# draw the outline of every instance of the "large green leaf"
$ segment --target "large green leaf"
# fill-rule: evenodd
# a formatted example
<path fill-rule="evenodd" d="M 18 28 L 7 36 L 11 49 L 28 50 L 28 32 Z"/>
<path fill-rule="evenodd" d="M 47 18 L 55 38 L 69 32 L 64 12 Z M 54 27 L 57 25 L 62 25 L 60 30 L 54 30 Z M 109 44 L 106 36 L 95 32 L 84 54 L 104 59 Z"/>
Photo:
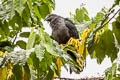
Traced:
<path fill-rule="evenodd" d="M 98 63 L 102 63 L 100 62 L 104 60 L 102 59 L 104 59 L 106 55 L 110 57 L 112 62 L 117 58 L 118 49 L 116 48 L 115 43 L 114 37 L 112 31 L 108 30 L 103 33 L 102 34 L 100 37 L 99 42 L 95 44 L 95 51 L 98 62 Z"/>
<path fill-rule="evenodd" d="M 49 53 L 54 54 L 53 47 L 52 40 L 48 34 L 44 32 L 42 28 L 40 30 L 39 28 L 39 33 L 41 41 L 41 44 L 43 44 Z"/>
<path fill-rule="evenodd" d="M 14 51 L 7 54 L 9 55 L 6 55 L 0 58 L 0 67 L 4 67 L 9 61 L 10 60 L 12 61 L 10 62 L 14 65 L 20 64 L 18 65 L 23 66 L 25 65 L 27 60 L 29 57 L 30 53 L 34 51 L 34 49 L 29 49 L 31 50 L 24 50 Z"/>

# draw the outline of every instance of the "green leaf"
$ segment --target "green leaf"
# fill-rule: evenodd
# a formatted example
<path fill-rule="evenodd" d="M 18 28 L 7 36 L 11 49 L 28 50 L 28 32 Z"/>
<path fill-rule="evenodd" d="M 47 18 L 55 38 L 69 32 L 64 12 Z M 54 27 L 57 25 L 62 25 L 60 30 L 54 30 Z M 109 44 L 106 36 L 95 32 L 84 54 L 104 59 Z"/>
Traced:
<path fill-rule="evenodd" d="M 32 49 L 30 50 L 22 50 L 14 52 L 12 52 L 7 56 L 10 56 L 12 61 L 10 61 L 14 64 L 13 65 L 19 64 L 20 65 L 25 65 L 26 62 L 29 57 L 30 53 L 34 51 Z"/>
<path fill-rule="evenodd" d="M 7 54 L 9 55 L 4 55 L 4 56 L 0 58 L 0 67 L 4 67 L 9 61 L 10 60 L 12 61 L 10 62 L 14 65 L 20 64 L 18 65 L 23 66 L 25 65 L 27 60 L 29 57 L 30 54 L 32 54 L 30 53 L 34 51 L 34 49 L 29 49 L 31 50 L 24 50 L 14 51 Z"/>
<path fill-rule="evenodd" d="M 14 17 L 8 22 L 10 26 L 11 26 L 13 30 L 18 30 L 19 31 L 20 30 L 21 30 L 23 23 L 22 24 L 22 19 L 18 13 L 16 13 Z M 16 24 L 18 25 L 15 25 Z M 17 31 L 16 31 L 16 32 L 17 32 Z"/>
<path fill-rule="evenodd" d="M 52 64 L 52 57 L 50 53 L 46 51 L 48 50 L 45 50 L 45 51 L 44 58 L 48 66 L 51 66 Z"/>
<path fill-rule="evenodd" d="M 22 80 L 22 67 L 18 65 L 15 65 L 13 68 L 13 72 L 16 79 L 18 80 Z"/>
<path fill-rule="evenodd" d="M 84 19 L 84 11 L 81 9 L 82 10 L 76 9 L 76 18 L 78 22 L 82 22 Z"/>
<path fill-rule="evenodd" d="M 25 76 L 25 80 L 27 77 L 27 80 L 30 80 L 31 79 L 31 75 L 29 67 L 29 66 L 26 62 L 26 65 L 24 66 Z"/>
<path fill-rule="evenodd" d="M 0 26 L 0 37 L 1 35 L 0 40 L 4 39 L 4 37 L 6 37 L 5 33 L 4 32 Z"/>
<path fill-rule="evenodd" d="M 3 26 L 1 26 L 6 35 L 8 35 L 9 37 L 10 32 L 8 24 L 5 20 Z"/>
<path fill-rule="evenodd" d="M 89 21 L 91 19 L 86 15 L 86 13 L 84 17 L 86 21 Z"/>
<path fill-rule="evenodd" d="M 120 23 L 116 21 L 112 23 L 113 31 L 112 29 L 113 33 L 114 33 L 119 45 L 120 45 Z"/>
<path fill-rule="evenodd" d="M 14 3 L 15 10 L 19 13 L 20 16 L 22 16 L 22 13 L 25 7 L 24 8 L 24 3 L 28 0 L 15 0 Z"/>
<path fill-rule="evenodd" d="M 115 4 L 118 5 L 119 5 L 120 1 L 120 0 L 115 0 Z"/>
<path fill-rule="evenodd" d="M 33 8 L 32 4 L 32 0 L 28 0 L 28 5 L 31 12 L 32 10 L 32 6 Z"/>
<path fill-rule="evenodd" d="M 43 5 L 42 3 L 39 7 L 40 14 L 43 19 L 47 16 L 46 15 L 50 13 L 48 5 L 43 3 Z"/>
<path fill-rule="evenodd" d="M 11 46 L 11 42 L 7 40 L 3 40 L 5 41 L 0 41 L 0 47 L 2 47 Z"/>
<path fill-rule="evenodd" d="M 97 14 L 95 18 L 95 23 L 97 24 L 104 19 L 104 14 L 100 12 L 98 13 Z"/>
<path fill-rule="evenodd" d="M 94 38 L 95 34 L 94 31 L 90 31 L 92 32 L 90 33 L 88 38 L 87 39 L 86 43 L 87 43 L 86 47 L 88 48 L 88 52 L 90 53 L 92 57 L 96 57 L 97 58 L 97 62 L 100 64 L 104 59 L 106 56 L 107 54 L 108 58 L 109 56 L 112 62 L 117 58 L 118 49 L 115 45 L 115 42 L 114 37 L 112 31 L 111 31 L 107 29 L 103 29 L 106 31 L 102 32 L 98 32 L 97 35 L 98 33 L 97 38 L 98 36 L 97 41 L 96 43 L 95 40 L 95 36 Z M 94 28 L 95 32 L 97 29 L 98 28 Z"/>
<path fill-rule="evenodd" d="M 36 44 L 35 49 L 36 56 L 39 60 L 40 61 L 44 58 L 45 50 L 44 46 L 40 45 L 37 45 Z"/>
<path fill-rule="evenodd" d="M 112 80 L 120 80 L 120 77 L 116 77 Z"/>
<path fill-rule="evenodd" d="M 114 38 L 112 31 L 108 30 L 106 31 L 101 35 L 98 43 L 96 44 L 95 45 L 95 49 L 97 60 L 99 60 L 100 64 L 101 62 L 105 57 L 105 55 L 109 56 L 110 57 L 112 62 L 117 58 L 118 49 L 116 48 Z"/>
<path fill-rule="evenodd" d="M 83 8 L 79 9 L 77 7 L 76 11 L 76 15 L 75 18 L 80 24 L 82 22 L 83 24 L 83 21 L 89 21 L 90 19 L 88 15 L 88 12 L 84 6 Z"/>
<path fill-rule="evenodd" d="M 116 74 L 116 71 L 117 65 L 118 64 L 114 63 L 111 65 L 113 66 L 105 70 L 105 80 L 113 80 Z"/>
<path fill-rule="evenodd" d="M 22 32 L 21 34 L 20 32 L 20 37 L 23 37 L 28 38 L 30 34 L 30 32 Z"/>
<path fill-rule="evenodd" d="M 2 19 L 2 21 L 7 20 L 9 19 L 7 18 L 12 19 L 15 14 L 14 5 L 14 1 L 12 0 L 11 0 L 4 2 L 1 6 L 0 13 L 1 11 L 0 15 L 0 19 Z"/>
<path fill-rule="evenodd" d="M 35 53 L 34 52 L 30 54 L 30 57 L 32 61 L 33 65 L 31 66 L 33 66 L 35 70 L 40 70 L 39 63 L 40 63 L 38 58 L 37 58 Z"/>
<path fill-rule="evenodd" d="M 87 15 L 88 13 L 88 12 L 86 8 L 85 7 L 81 8 L 86 12 Z"/>
<path fill-rule="evenodd" d="M 46 80 L 50 80 L 54 78 L 53 77 L 54 73 L 52 69 L 50 69 L 46 78 Z"/>
<path fill-rule="evenodd" d="M 27 1 L 28 0 L 22 0 L 22 2 L 24 5 Z"/>
<path fill-rule="evenodd" d="M 42 71 L 46 71 L 48 66 L 47 67 L 47 63 L 45 59 L 44 58 L 42 62 L 40 62 Z"/>
<path fill-rule="evenodd" d="M 112 62 L 117 58 L 118 49 L 117 48 L 115 45 L 115 42 L 114 37 L 112 31 L 108 30 L 109 31 L 105 31 L 102 37 L 103 37 L 104 43 L 103 41 L 104 46 L 106 49 L 106 51 L 105 51 L 108 56 L 110 57 Z"/>
<path fill-rule="evenodd" d="M 17 44 L 20 48 L 25 49 L 26 49 L 26 42 L 22 41 L 24 40 L 20 40 L 16 42 L 16 46 Z"/>
<path fill-rule="evenodd" d="M 53 47 L 52 40 L 51 38 L 50 40 L 50 36 L 46 33 L 44 32 L 42 28 L 40 30 L 39 28 L 39 33 L 41 41 L 41 44 L 43 44 L 48 52 L 54 55 Z"/>
<path fill-rule="evenodd" d="M 41 16 L 37 5 L 35 5 L 34 8 L 35 13 L 38 18 L 41 19 Z"/>
<path fill-rule="evenodd" d="M 22 17 L 24 20 L 25 21 L 24 24 L 28 24 L 23 26 L 31 26 L 32 22 L 31 19 L 31 15 L 29 7 L 26 3 L 25 6 L 25 8 L 23 12 Z"/>
<path fill-rule="evenodd" d="M 34 29 L 32 29 L 30 34 L 26 48 L 27 49 L 31 49 L 34 45 L 36 33 L 35 34 Z"/>

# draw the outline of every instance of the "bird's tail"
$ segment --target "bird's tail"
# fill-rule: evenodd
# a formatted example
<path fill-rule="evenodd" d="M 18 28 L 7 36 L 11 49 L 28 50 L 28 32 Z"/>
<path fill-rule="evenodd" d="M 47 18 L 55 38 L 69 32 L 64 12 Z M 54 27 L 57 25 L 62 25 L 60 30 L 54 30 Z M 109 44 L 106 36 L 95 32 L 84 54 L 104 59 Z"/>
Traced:
<path fill-rule="evenodd" d="M 68 50 L 67 52 L 73 59 L 77 64 L 79 66 L 76 66 L 76 67 L 78 71 L 79 72 L 83 71 L 84 67 L 86 64 L 86 60 L 84 56 L 83 55 L 83 50 L 84 52 L 83 47 L 84 46 L 79 39 L 70 38 L 70 39 L 67 43 L 67 45 L 73 47 L 75 52 L 75 53 L 71 51 Z M 88 55 L 87 51 L 86 53 L 86 57 Z"/>

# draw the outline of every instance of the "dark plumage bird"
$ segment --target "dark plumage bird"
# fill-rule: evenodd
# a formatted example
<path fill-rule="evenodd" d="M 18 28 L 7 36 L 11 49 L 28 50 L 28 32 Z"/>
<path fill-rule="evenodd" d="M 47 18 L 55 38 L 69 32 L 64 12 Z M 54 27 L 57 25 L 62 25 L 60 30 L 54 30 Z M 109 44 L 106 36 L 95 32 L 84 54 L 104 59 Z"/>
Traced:
<path fill-rule="evenodd" d="M 80 39 L 79 38 L 78 32 L 75 26 L 72 21 L 66 18 L 64 18 L 55 14 L 49 14 L 46 18 L 45 20 L 50 22 L 50 25 L 52 29 L 52 32 L 54 40 L 55 40 L 60 44 L 66 44 L 68 40 L 72 37 L 76 39 Z"/>
<path fill-rule="evenodd" d="M 60 44 L 66 44 L 69 40 L 71 37 L 75 39 L 75 41 L 79 41 L 78 38 L 79 40 L 79 35 L 77 30 L 75 26 L 72 21 L 66 18 L 64 18 L 55 14 L 49 14 L 46 18 L 45 20 L 50 22 L 50 25 L 52 29 L 52 32 L 54 40 L 55 40 Z M 67 51 L 67 52 L 71 57 L 77 64 L 78 65 L 73 65 L 77 68 L 75 70 L 71 70 L 74 68 L 70 68 L 70 74 L 71 72 L 76 70 L 77 73 L 81 72 L 84 66 L 83 63 L 84 65 L 84 60 L 80 58 L 82 57 L 77 56 L 77 54 L 74 54 L 72 51 L 68 50 Z M 72 45 L 70 44 L 72 46 L 75 45 L 73 44 L 77 42 L 72 42 Z"/>

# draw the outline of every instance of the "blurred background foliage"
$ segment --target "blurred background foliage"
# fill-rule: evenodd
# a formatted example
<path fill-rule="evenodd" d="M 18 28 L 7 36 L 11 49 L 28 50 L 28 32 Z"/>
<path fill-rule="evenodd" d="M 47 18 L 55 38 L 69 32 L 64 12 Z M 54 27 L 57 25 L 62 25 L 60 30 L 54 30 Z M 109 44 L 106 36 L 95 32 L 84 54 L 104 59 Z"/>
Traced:
<path fill-rule="evenodd" d="M 64 47 L 59 46 L 58 43 L 51 38 L 50 35 L 45 32 L 44 31 L 44 27 L 41 21 L 46 17 L 46 15 L 51 13 L 55 8 L 55 1 L 53 0 L 2 0 L 0 7 L 0 80 L 52 80 L 55 76 L 55 74 L 60 77 L 60 67 L 63 66 L 68 70 L 68 69 L 65 64 L 70 64 L 71 67 L 73 72 L 79 73 L 81 73 L 75 69 L 77 65 L 73 59 L 69 56 L 64 48 Z M 88 13 L 87 9 L 83 6 L 82 5 L 80 9 L 76 8 L 75 14 L 70 13 L 70 18 L 75 24 L 79 32 L 81 43 L 82 41 L 81 51 L 82 49 L 81 53 L 86 57 L 86 50 L 91 57 L 96 59 L 99 65 L 103 61 L 106 56 L 108 56 L 113 64 L 112 67 L 108 68 L 105 72 L 105 80 L 119 80 L 120 78 L 120 74 L 117 73 L 120 71 L 118 52 L 120 47 L 119 48 L 120 42 L 120 9 L 116 9 L 115 7 L 120 5 L 120 0 L 115 0 L 113 6 L 109 9 L 102 8 L 101 11 L 97 13 L 95 17 L 91 18 L 88 15 Z M 19 47 L 20 49 L 19 51 L 15 51 L 16 47 Z M 19 39 L 17 38 L 23 38 L 27 40 Z M 110 20 L 115 19 L 114 22 Z M 112 17 L 109 15 L 113 15 Z M 112 25 L 110 23 L 111 21 Z"/>

